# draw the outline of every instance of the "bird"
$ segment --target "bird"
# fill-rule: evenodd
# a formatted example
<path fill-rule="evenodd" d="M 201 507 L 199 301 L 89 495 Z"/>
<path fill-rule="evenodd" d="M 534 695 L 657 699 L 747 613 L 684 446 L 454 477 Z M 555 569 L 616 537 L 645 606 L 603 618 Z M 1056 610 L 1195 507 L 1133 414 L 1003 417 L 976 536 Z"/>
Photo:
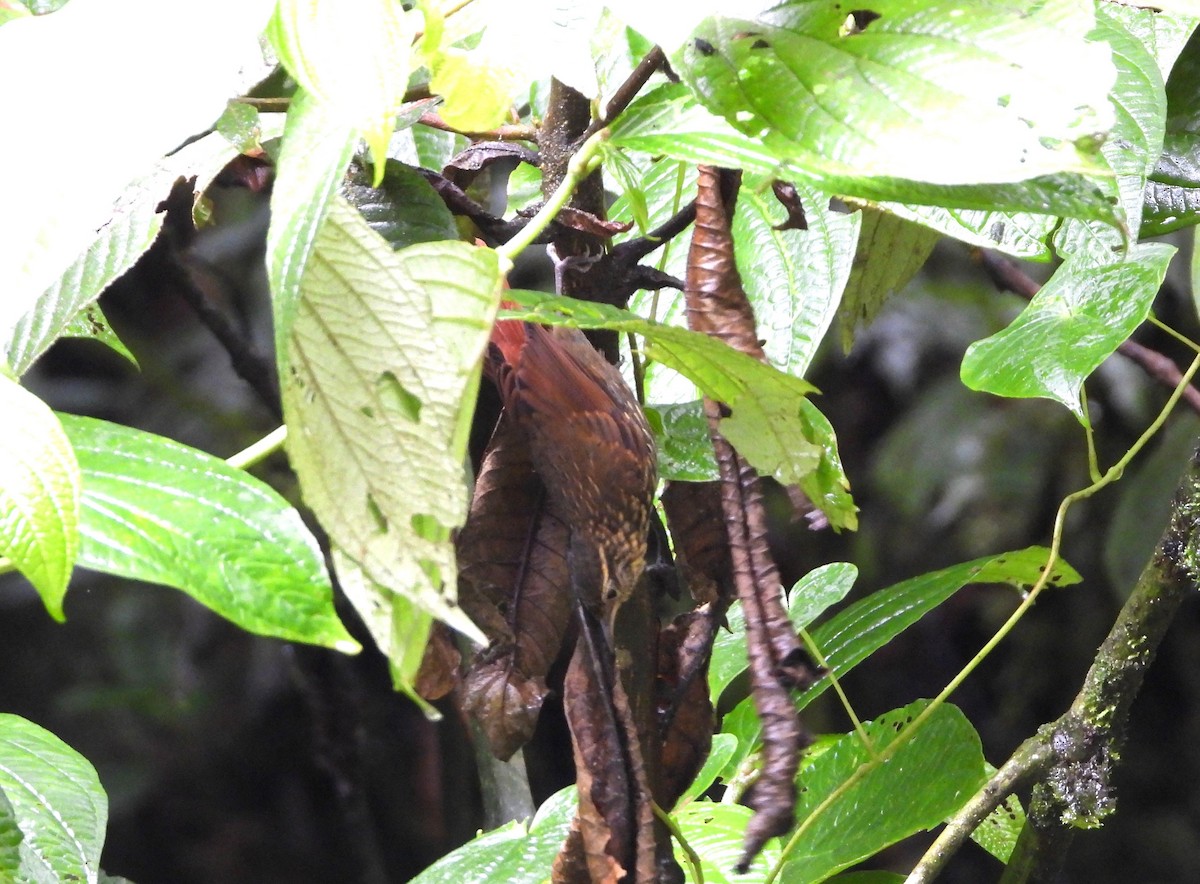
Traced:
<path fill-rule="evenodd" d="M 657 479 L 655 442 L 641 406 L 615 366 L 606 361 L 578 329 L 563 327 L 547 328 L 531 322 L 503 319 L 494 324 L 486 367 L 499 390 L 506 409 L 527 433 L 533 465 L 558 511 L 564 515 L 570 530 L 568 556 L 572 587 L 584 608 L 601 619 L 610 642 L 616 611 L 631 594 L 644 568 L 650 515 Z"/>

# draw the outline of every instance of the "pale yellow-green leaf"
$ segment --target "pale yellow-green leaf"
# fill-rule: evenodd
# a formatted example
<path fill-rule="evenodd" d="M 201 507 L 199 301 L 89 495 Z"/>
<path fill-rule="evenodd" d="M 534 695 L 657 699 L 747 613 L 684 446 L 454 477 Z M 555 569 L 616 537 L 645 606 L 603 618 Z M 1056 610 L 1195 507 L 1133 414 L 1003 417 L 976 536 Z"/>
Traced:
<path fill-rule="evenodd" d="M 48 406 L 5 374 L 0 374 L 0 412 L 6 420 L 6 431 L 0 435 L 0 555 L 6 556 L 35 587 L 50 614 L 57 620 L 63 620 L 63 600 L 79 548 L 80 471 L 74 453 L 62 427 Z"/>
<path fill-rule="evenodd" d="M 301 86 L 342 123 L 360 131 L 378 160 L 379 175 L 396 115 L 402 104 L 411 71 L 411 45 L 415 35 L 415 20 L 397 0 L 280 0 L 267 31 L 284 65 Z"/>
<path fill-rule="evenodd" d="M 441 52 L 435 61 L 430 85 L 431 91 L 443 97 L 446 103 L 438 110 L 442 118 L 450 126 L 463 131 L 483 131 L 499 125 L 508 119 L 511 107 L 510 92 L 511 77 L 504 68 L 488 63 L 486 57 L 453 49 Z"/>
<path fill-rule="evenodd" d="M 433 622 L 432 616 L 407 598 L 371 580 L 355 562 L 335 548 L 332 557 L 340 586 L 362 618 L 376 644 L 388 659 L 394 687 L 415 702 L 430 720 L 440 720 L 441 714 L 416 691 L 415 684 Z"/>
<path fill-rule="evenodd" d="M 468 499 L 464 463 L 470 414 L 479 381 L 479 366 L 499 300 L 500 273 L 495 252 L 458 242 L 421 243 L 395 252 L 344 199 L 335 196 L 319 232 L 301 282 L 301 296 L 289 341 L 290 367 L 283 381 L 285 417 L 289 428 L 288 449 L 306 499 L 335 545 L 373 581 L 478 640 L 483 636 L 457 606 L 452 531 L 465 521 Z"/>

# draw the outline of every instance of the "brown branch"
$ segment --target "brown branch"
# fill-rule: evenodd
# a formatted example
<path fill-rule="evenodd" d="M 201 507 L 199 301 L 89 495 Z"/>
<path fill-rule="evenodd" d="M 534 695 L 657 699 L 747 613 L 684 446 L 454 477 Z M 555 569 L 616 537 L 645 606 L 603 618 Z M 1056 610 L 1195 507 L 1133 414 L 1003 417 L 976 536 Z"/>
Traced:
<path fill-rule="evenodd" d="M 606 106 L 604 115 L 592 122 L 580 139 L 581 143 L 593 134 L 608 125 L 627 108 L 654 73 L 666 64 L 666 58 L 662 49 L 656 45 L 641 61 L 618 88 Z"/>
<path fill-rule="evenodd" d="M 1170 522 L 1099 651 L 1071 708 L 1058 720 L 1039 729 L 1037 735 L 1024 743 L 980 792 L 965 805 L 910 874 L 906 884 L 926 884 L 934 879 L 978 824 L 1012 792 L 1034 779 L 1040 780 L 1030 804 L 1028 821 L 1008 866 L 1030 872 L 1036 881 L 1061 864 L 1072 831 L 1080 825 L 1094 826 L 1112 811 L 1111 778 L 1115 761 L 1120 755 L 1132 706 L 1163 637 L 1183 600 L 1195 593 L 1200 559 L 1200 525 L 1194 516 L 1200 501 L 1200 454 L 1194 453 L 1175 495 Z"/>
<path fill-rule="evenodd" d="M 1010 259 L 996 252 L 976 249 L 974 253 L 976 259 L 983 267 L 996 286 L 1030 300 L 1040 291 L 1041 286 L 1024 272 Z M 1182 373 L 1174 361 L 1164 354 L 1131 340 L 1126 340 L 1117 348 L 1117 352 L 1134 362 L 1151 378 L 1168 389 L 1175 389 L 1182 380 Z M 1189 384 L 1183 392 L 1183 398 L 1196 414 L 1200 414 L 1200 390 Z"/>
<path fill-rule="evenodd" d="M 475 131 L 458 129 L 445 122 L 438 114 L 431 112 L 424 112 L 416 122 L 432 128 L 451 133 L 462 135 L 474 141 L 537 141 L 537 128 L 527 124 L 512 124 L 502 125 L 490 130 Z"/>

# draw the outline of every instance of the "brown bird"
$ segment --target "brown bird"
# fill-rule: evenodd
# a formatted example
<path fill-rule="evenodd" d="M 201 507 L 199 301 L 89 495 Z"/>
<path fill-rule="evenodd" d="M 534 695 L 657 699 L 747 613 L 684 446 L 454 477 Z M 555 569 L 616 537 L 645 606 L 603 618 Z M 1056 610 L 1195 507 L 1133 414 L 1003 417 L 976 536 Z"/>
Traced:
<path fill-rule="evenodd" d="M 494 327 L 488 367 L 510 412 L 528 433 L 533 463 L 558 511 L 565 516 L 571 531 L 569 558 L 574 589 L 583 606 L 605 622 L 609 638 L 616 609 L 629 597 L 644 567 L 648 523 L 656 481 L 655 445 L 643 411 L 615 366 L 608 363 L 576 328 L 550 328 L 515 320 L 500 320 Z"/>

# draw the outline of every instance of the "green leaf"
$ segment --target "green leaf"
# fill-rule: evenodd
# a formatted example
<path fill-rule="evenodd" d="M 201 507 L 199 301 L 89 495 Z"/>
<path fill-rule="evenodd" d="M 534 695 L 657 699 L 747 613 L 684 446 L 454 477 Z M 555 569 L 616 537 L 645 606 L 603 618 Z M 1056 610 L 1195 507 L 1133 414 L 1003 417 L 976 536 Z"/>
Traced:
<path fill-rule="evenodd" d="M 753 813 L 749 808 L 734 804 L 721 804 L 708 801 L 695 801 L 679 809 L 673 816 L 685 839 L 701 859 L 701 868 L 705 884 L 763 884 L 769 872 L 779 862 L 780 846 L 778 839 L 770 839 L 745 873 L 736 872 L 735 868 L 743 853 L 745 828 Z M 676 846 L 677 858 L 682 862 L 683 858 Z"/>
<path fill-rule="evenodd" d="M 495 252 L 458 242 L 421 243 L 395 252 L 342 198 L 335 198 L 319 234 L 301 284 L 303 295 L 289 342 L 291 371 L 283 377 L 283 402 L 289 433 L 287 446 L 305 498 L 338 548 L 374 581 L 482 643 L 482 634 L 456 605 L 453 531 L 465 521 L 468 501 L 464 470 L 467 438 L 482 357 L 499 299 L 500 274 Z"/>
<path fill-rule="evenodd" d="M 871 322 L 889 296 L 904 287 L 922 267 L 940 237 L 934 232 L 900 217 L 870 208 L 861 209 L 862 227 L 840 310 L 842 346 L 849 351 L 857 327 Z"/>
<path fill-rule="evenodd" d="M 1180 55 L 1165 85 L 1166 114 L 1162 152 L 1146 186 L 1141 236 L 1152 236 L 1200 222 L 1200 36 L 1194 33 Z"/>
<path fill-rule="evenodd" d="M 933 828 L 959 808 L 984 782 L 984 763 L 979 737 L 965 716 L 955 706 L 939 705 L 918 731 L 885 762 L 875 763 L 856 783 L 833 796 L 859 768 L 873 760 L 857 731 L 841 737 L 803 765 L 798 777 L 797 819 L 805 829 L 794 854 L 786 860 L 779 878 L 782 884 L 811 884 L 850 866 L 916 832 Z M 864 726 L 876 753 L 886 748 L 929 703 L 922 700 L 885 714 Z M 816 816 L 819 805 L 831 799 Z"/>
<path fill-rule="evenodd" d="M 505 295 L 525 309 L 506 311 L 507 316 L 545 324 L 585 328 L 606 328 L 644 336 L 644 354 L 694 381 L 704 394 L 729 406 L 732 415 L 720 421 L 723 435 L 757 470 L 787 484 L 800 483 L 810 498 L 828 514 L 833 525 L 854 528 L 856 516 L 845 489 L 849 487 L 837 457 L 833 429 L 805 396 L 814 389 L 802 379 L 790 376 L 733 349 L 713 338 L 681 328 L 649 322 L 619 308 L 536 292 L 513 290 Z"/>
<path fill-rule="evenodd" d="M 137 367 L 138 363 L 132 353 L 112 329 L 99 305 L 94 303 L 77 314 L 62 331 L 62 336 L 96 340 L 102 343 Z"/>
<path fill-rule="evenodd" d="M 170 4 L 119 3 L 71 4 L 53 15 L 19 18 L 0 28 L 0 83 L 36 84 L 36 88 L 5 88 L 5 136 L 0 141 L 0 275 L 0 341 L 7 342 L 12 327 L 85 250 L 113 215 L 114 203 L 131 181 L 218 117 L 229 97 L 260 78 L 265 67 L 257 38 L 272 6 L 270 0 L 179 0 Z M 175 65 L 169 77 L 161 75 L 164 47 L 177 47 L 183 33 L 190 47 L 204 47 L 187 55 L 187 63 Z M 47 156 L 54 174 L 29 174 L 30 157 Z M 87 132 L 87 150 L 77 150 L 81 132 Z"/>
<path fill-rule="evenodd" d="M 477 53 L 448 49 L 438 55 L 432 66 L 431 91 L 445 98 L 445 103 L 440 110 L 441 117 L 450 127 L 469 132 L 486 131 L 505 122 L 511 114 L 510 81 L 501 71 Z"/>
<path fill-rule="evenodd" d="M 903 884 L 905 876 L 897 873 L 882 871 L 861 871 L 841 874 L 828 879 L 828 884 Z"/>
<path fill-rule="evenodd" d="M 98 571 L 175 587 L 249 632 L 320 645 L 351 653 L 359 649 L 337 618 L 332 605 L 332 590 L 320 549 L 295 509 L 263 482 L 213 456 L 165 438 L 128 427 L 84 417 L 60 415 L 83 474 L 80 565 Z"/>
<path fill-rule="evenodd" d="M 167 197 L 178 178 L 195 178 L 194 193 L 198 195 L 237 153 L 223 137 L 214 133 L 189 144 L 155 164 L 151 171 L 128 186 L 120 198 L 108 221 L 93 236 L 85 251 L 40 296 L 25 315 L 16 323 L 6 344 L 9 364 L 17 374 L 23 374 L 28 368 L 112 282 L 130 269 L 156 238 L 162 222 L 160 203 Z M 268 132 L 277 127 L 280 116 L 272 114 L 264 125 Z"/>
<path fill-rule="evenodd" d="M 415 683 L 433 621 L 429 614 L 413 605 L 407 598 L 370 579 L 356 563 L 335 547 L 331 555 L 341 588 L 363 620 L 378 648 L 388 660 L 393 686 L 411 699 L 431 721 L 439 721 L 442 715 L 417 692 Z"/>
<path fill-rule="evenodd" d="M 287 117 L 271 198 L 271 219 L 267 239 L 267 268 L 272 297 L 277 363 L 280 377 L 287 377 L 290 352 L 288 345 L 300 295 L 301 279 L 331 200 L 340 183 L 357 141 L 355 129 L 339 123 L 315 100 L 299 89 L 293 98 Z"/>
<path fill-rule="evenodd" d="M 702 400 L 693 402 L 658 406 L 646 406 L 645 410 L 648 422 L 655 438 L 658 457 L 659 479 L 696 482 L 715 480 L 719 475 Z"/>
<path fill-rule="evenodd" d="M 2 787 L 0 787 L 0 876 L 6 876 L 3 880 L 16 880 L 16 875 L 19 870 L 21 860 L 20 853 L 20 847 L 24 836 L 18 825 L 15 812 Z"/>
<path fill-rule="evenodd" d="M 711 787 L 721 773 L 725 769 L 737 750 L 738 742 L 736 737 L 727 733 L 718 733 L 713 736 L 710 751 L 699 773 L 676 803 L 678 808 L 698 798 Z"/>
<path fill-rule="evenodd" d="M 261 148 L 263 137 L 259 110 L 247 103 L 230 100 L 225 109 L 214 125 L 215 130 L 240 153 L 247 153 Z"/>
<path fill-rule="evenodd" d="M 681 83 L 658 87 L 635 101 L 613 126 L 611 144 L 655 155 L 663 155 L 684 161 L 744 169 L 751 173 L 794 180 L 806 180 L 823 191 L 841 196 L 914 205 L 941 206 L 985 212 L 1028 212 L 1094 220 L 1119 227 L 1121 221 L 1116 182 L 1110 169 L 1091 176 L 1072 174 L 1045 175 L 1018 182 L 944 185 L 893 177 L 866 177 L 849 170 L 837 171 L 821 166 L 804 165 L 773 150 L 773 144 L 743 134 L 699 105 Z"/>
<path fill-rule="evenodd" d="M 1113 125 L 1107 94 L 1115 78 L 1107 46 L 1087 40 L 1095 22 L 1091 5 L 1068 0 L 979 5 L 967 11 L 958 3 L 923 0 L 879 0 L 871 5 L 872 20 L 860 21 L 836 4 L 796 1 L 765 12 L 755 21 L 716 17 L 703 23 L 673 59 L 673 67 L 707 107 L 803 168 L 864 177 L 896 177 L 948 185 L 1018 181 L 1059 172 L 1104 173 L 1098 160 L 1099 136 Z"/>
<path fill-rule="evenodd" d="M 1126 261 L 1097 265 L 1089 254 L 1074 255 L 1060 267 L 1018 318 L 1004 330 L 969 347 L 962 363 L 961 378 L 969 388 L 1008 397 L 1039 397 L 1058 401 L 1071 410 L 1081 422 L 1085 422 L 1080 396 L 1084 380 L 1145 320 L 1176 248 L 1163 243 L 1133 245 Z"/>
<path fill-rule="evenodd" d="M 732 227 L 738 266 L 769 360 L 789 374 L 804 376 L 835 315 L 851 274 L 862 215 L 829 211 L 829 196 L 803 183 L 794 184 L 804 210 L 807 230 L 777 229 L 787 218 L 787 213 L 773 195 L 767 195 L 750 180 L 739 193 Z"/>
<path fill-rule="evenodd" d="M 1017 586 L 1029 586 L 1037 581 L 1047 560 L 1048 550 L 1035 546 L 1023 550 L 985 557 L 922 575 L 878 591 L 845 609 L 812 632 L 812 639 L 825 657 L 831 671 L 840 678 L 968 583 L 1007 583 Z M 1052 585 L 1063 586 L 1077 583 L 1082 579 L 1069 565 L 1059 560 L 1049 580 Z M 831 686 L 830 679 L 822 679 L 802 694 L 796 703 L 803 709 Z"/>
<path fill-rule="evenodd" d="M 306 93 L 317 102 L 339 132 L 351 129 L 363 134 L 377 163 L 377 175 L 382 175 L 382 163 L 396 118 L 402 106 L 411 70 L 411 48 L 416 28 L 413 17 L 395 0 L 356 0 L 352 3 L 320 3 L 309 0 L 280 0 L 266 32 L 284 65 Z"/>
<path fill-rule="evenodd" d="M 494 884 L 497 880 L 509 884 L 544 884 L 548 877 L 550 868 L 566 837 L 577 806 L 575 786 L 571 786 L 556 793 L 547 800 L 528 823 L 514 822 L 479 836 L 441 859 L 412 880 L 411 884 Z"/>
<path fill-rule="evenodd" d="M 88 761 L 48 731 L 16 715 L 0 714 L 0 789 L 7 798 L 23 837 L 18 846 L 20 862 L 12 877 L 4 880 L 36 882 L 95 881 L 108 817 L 107 799 L 94 769 Z"/>
<path fill-rule="evenodd" d="M 63 598 L 79 551 L 80 473 L 75 454 L 61 424 L 46 404 L 6 375 L 0 373 L 0 410 L 10 427 L 0 438 L 0 555 L 6 556 L 36 589 L 51 616 L 63 621 Z"/>
<path fill-rule="evenodd" d="M 825 610 L 843 599 L 853 585 L 858 573 L 854 565 L 846 563 L 832 563 L 813 570 L 795 584 L 788 596 L 789 618 L 797 629 L 805 628 Z M 716 706 L 722 693 L 747 667 L 747 649 L 744 617 L 740 602 L 731 606 L 728 613 L 728 629 L 718 632 L 714 643 L 709 666 L 709 688 L 712 701 Z"/>
<path fill-rule="evenodd" d="M 1098 13 L 1093 39 L 1110 44 L 1118 76 L 1110 96 L 1116 120 L 1100 151 L 1115 173 L 1126 222 L 1125 229 L 1119 230 L 1095 222 L 1069 221 L 1053 238 L 1060 255 L 1089 250 L 1097 254 L 1102 264 L 1110 259 L 1112 252 L 1127 246 L 1128 231 L 1138 231 L 1141 223 L 1143 196 L 1147 179 L 1162 151 L 1166 106 L 1162 76 L 1157 61 L 1144 44 L 1126 28 L 1118 7 L 1103 3 L 1097 5 Z"/>
<path fill-rule="evenodd" d="M 363 216 L 371 227 L 395 249 L 423 242 L 458 239 L 459 233 L 454 218 L 428 181 L 413 168 L 393 160 L 388 160 L 381 184 L 377 188 L 371 185 L 373 173 L 357 163 L 351 165 L 342 194 Z"/>
<path fill-rule="evenodd" d="M 930 230 L 977 247 L 991 249 L 1028 260 L 1047 261 L 1053 256 L 1049 242 L 1062 220 L 1054 215 L 1023 212 L 992 211 L 984 209 L 963 209 L 913 205 L 885 201 L 872 204 L 892 215 L 922 225 Z"/>
<path fill-rule="evenodd" d="M 972 831 L 971 838 L 989 853 L 1004 863 L 1008 863 L 1027 818 L 1017 795 L 1010 795 Z M 989 779 L 996 771 L 989 764 L 985 769 L 985 774 Z"/>

